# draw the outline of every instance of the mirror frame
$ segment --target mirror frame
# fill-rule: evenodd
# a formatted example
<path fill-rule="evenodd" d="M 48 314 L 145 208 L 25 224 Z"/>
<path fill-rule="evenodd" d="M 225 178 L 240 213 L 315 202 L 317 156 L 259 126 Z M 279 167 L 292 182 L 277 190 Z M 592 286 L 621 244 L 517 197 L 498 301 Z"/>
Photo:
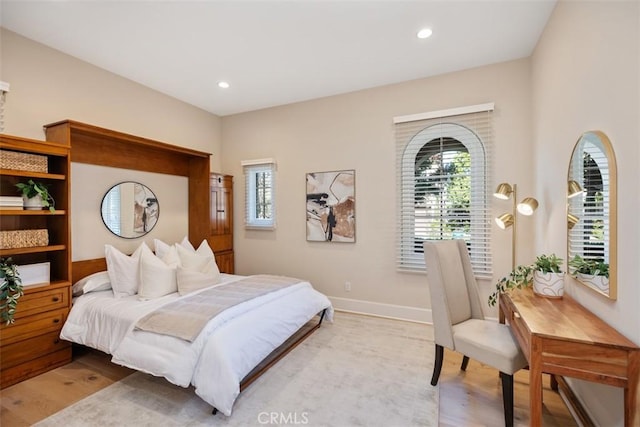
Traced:
<path fill-rule="evenodd" d="M 617 300 L 617 168 L 615 156 L 611 142 L 605 133 L 601 131 L 595 130 L 583 133 L 575 144 L 570 160 L 567 177 L 567 181 L 573 180 L 577 181 L 582 185 L 583 181 L 580 176 L 578 180 L 572 173 L 572 167 L 577 155 L 581 157 L 583 152 L 581 143 L 588 135 L 593 135 L 599 139 L 602 144 L 603 151 L 606 157 L 609 174 L 609 242 L 608 248 L 609 252 L 609 292 L 607 293 L 588 282 L 581 280 L 574 275 L 575 280 L 588 288 L 610 299 Z M 567 262 L 571 261 L 570 238 L 570 229 L 567 222 Z M 567 219 L 571 213 L 570 203 L 567 201 Z M 568 265 L 566 270 L 569 271 Z"/>
<path fill-rule="evenodd" d="M 138 238 L 143 237 L 152 231 L 155 227 L 159 221 L 160 211 L 158 199 L 155 193 L 146 185 L 136 181 L 122 181 L 112 186 L 107 190 L 103 196 L 100 206 L 100 215 L 103 223 L 108 230 L 114 235 L 121 238 L 128 239 L 134 239 Z M 127 236 L 116 233 L 109 225 L 105 220 L 103 212 L 103 208 L 105 200 L 110 192 L 115 188 L 124 184 L 136 184 L 140 185 L 146 189 L 153 197 L 157 206 L 157 210 L 156 219 L 155 223 L 147 230 L 138 234 L 131 236 L 127 235 Z"/>

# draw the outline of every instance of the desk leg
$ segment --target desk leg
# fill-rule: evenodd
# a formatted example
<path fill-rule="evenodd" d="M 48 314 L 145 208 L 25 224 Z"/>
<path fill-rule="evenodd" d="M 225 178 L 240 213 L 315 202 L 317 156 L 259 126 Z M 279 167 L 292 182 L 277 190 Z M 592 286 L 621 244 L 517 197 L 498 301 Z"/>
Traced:
<path fill-rule="evenodd" d="M 530 426 L 542 426 L 542 343 L 540 338 L 533 336 L 531 338 L 531 342 L 529 362 L 529 377 L 530 399 Z"/>
<path fill-rule="evenodd" d="M 628 363 L 629 363 L 627 376 L 628 378 L 628 382 L 627 386 L 624 390 L 624 396 L 625 426 L 632 427 L 630 426 L 636 427 L 640 426 L 640 414 L 639 410 L 640 402 L 640 384 L 639 380 L 640 372 L 640 352 L 631 352 L 628 357 Z"/>

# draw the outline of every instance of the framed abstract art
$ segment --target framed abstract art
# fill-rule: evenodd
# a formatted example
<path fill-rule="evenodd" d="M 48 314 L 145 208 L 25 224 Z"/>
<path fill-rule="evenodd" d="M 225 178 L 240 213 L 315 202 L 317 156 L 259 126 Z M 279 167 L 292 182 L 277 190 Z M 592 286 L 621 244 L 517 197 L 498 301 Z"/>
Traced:
<path fill-rule="evenodd" d="M 341 171 L 315 172 L 306 174 L 306 235 L 307 241 L 342 242 L 351 243 L 355 242 L 355 170 L 343 170 Z"/>

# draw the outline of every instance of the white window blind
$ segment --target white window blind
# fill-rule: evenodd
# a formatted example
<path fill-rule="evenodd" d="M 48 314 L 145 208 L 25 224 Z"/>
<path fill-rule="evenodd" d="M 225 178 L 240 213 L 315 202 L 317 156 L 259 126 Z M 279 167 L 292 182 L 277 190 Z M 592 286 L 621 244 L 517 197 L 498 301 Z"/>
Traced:
<path fill-rule="evenodd" d="M 10 87 L 10 84 L 6 82 L 0 81 L 0 133 L 4 133 L 4 108 L 6 99 L 6 95 L 9 91 Z"/>
<path fill-rule="evenodd" d="M 492 277 L 490 238 L 489 169 L 491 138 L 491 119 L 493 103 L 464 108 L 395 118 L 398 199 L 397 204 L 397 268 L 401 271 L 426 271 L 422 245 L 425 240 L 439 240 L 462 239 L 466 241 L 474 271 L 477 277 Z"/>
<path fill-rule="evenodd" d="M 112 188 L 104 197 L 101 207 L 103 220 L 106 226 L 116 235 L 121 235 L 121 186 L 117 185 Z"/>
<path fill-rule="evenodd" d="M 276 164 L 274 159 L 247 160 L 241 163 L 244 169 L 245 181 L 245 227 L 259 229 L 275 229 L 275 224 L 276 213 L 275 206 L 275 168 Z"/>
<path fill-rule="evenodd" d="M 569 254 L 572 258 L 577 254 L 586 259 L 602 261 L 608 263 L 610 232 L 610 190 L 611 186 L 608 162 L 605 151 L 596 144 L 588 141 L 584 145 L 582 158 L 572 160 L 573 175 L 584 190 L 582 194 L 569 200 L 569 212 L 579 218 L 578 222 L 569 232 Z"/>

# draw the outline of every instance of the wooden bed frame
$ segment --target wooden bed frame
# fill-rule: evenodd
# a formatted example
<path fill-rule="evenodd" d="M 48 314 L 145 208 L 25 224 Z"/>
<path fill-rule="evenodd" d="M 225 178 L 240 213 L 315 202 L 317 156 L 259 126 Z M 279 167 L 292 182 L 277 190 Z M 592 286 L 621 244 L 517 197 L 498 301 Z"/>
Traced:
<path fill-rule="evenodd" d="M 320 327 L 324 318 L 326 309 L 319 313 L 319 319 L 317 322 L 313 320 L 304 325 L 290 337 L 280 346 L 273 351 L 240 381 L 240 390 L 241 392 L 257 379 L 272 366 L 285 356 Z M 91 274 L 102 271 L 106 271 L 106 258 L 99 258 L 72 262 L 72 271 L 73 283 Z M 214 406 L 212 413 L 214 415 L 218 412 Z"/>

